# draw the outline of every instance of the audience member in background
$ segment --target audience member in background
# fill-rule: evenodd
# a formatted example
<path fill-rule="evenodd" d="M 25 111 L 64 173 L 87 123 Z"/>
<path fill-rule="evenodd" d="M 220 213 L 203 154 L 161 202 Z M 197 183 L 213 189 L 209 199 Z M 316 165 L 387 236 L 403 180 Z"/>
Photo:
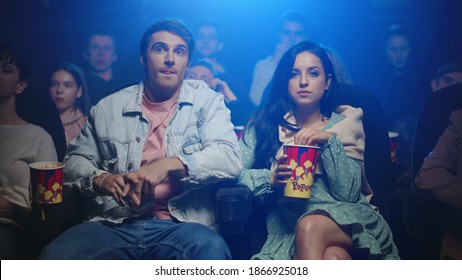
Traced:
<path fill-rule="evenodd" d="M 275 72 L 268 101 L 252 116 L 240 141 L 244 167 L 239 181 L 250 188 L 254 194 L 262 198 L 266 207 L 268 237 L 260 253 L 252 258 L 257 259 L 350 259 L 361 252 L 362 257 L 373 259 L 398 259 L 397 249 L 393 242 L 392 234 L 385 220 L 369 203 L 363 192 L 370 195 L 370 188 L 365 179 L 363 161 L 365 135 L 362 123 L 363 110 L 344 105 L 338 106 L 339 99 L 338 84 L 333 67 L 326 52 L 316 44 L 309 42 L 301 42 L 290 48 L 282 58 Z M 282 154 L 282 144 L 291 144 L 303 145 L 319 145 L 321 148 L 313 183 L 311 199 L 285 202 L 282 191 L 293 169 L 287 163 L 287 156 Z"/>
<path fill-rule="evenodd" d="M 213 67 L 217 76 L 223 78 L 226 72 L 225 68 L 218 60 L 219 54 L 223 47 L 222 34 L 219 26 L 214 20 L 210 19 L 204 19 L 198 23 L 195 31 L 196 49 L 196 53 L 197 59 L 207 60 Z"/>
<path fill-rule="evenodd" d="M 212 65 L 208 61 L 204 60 L 197 60 L 192 62 L 191 61 L 186 77 L 187 79 L 198 80 L 202 80 L 212 89 L 222 94 L 223 94 L 226 105 L 230 109 L 231 113 L 231 119 L 234 125 L 239 126 L 244 126 L 250 114 L 250 111 L 246 109 L 250 106 L 246 104 L 237 97 L 226 82 L 218 77 Z"/>
<path fill-rule="evenodd" d="M 52 70 L 48 83 L 49 93 L 58 110 L 66 136 L 66 142 L 67 144 L 77 136 L 85 123 L 90 109 L 90 103 L 85 78 L 81 69 L 73 63 L 69 62 L 61 62 L 56 68 Z"/>
<path fill-rule="evenodd" d="M 32 125 L 18 116 L 16 110 L 16 97 L 25 91 L 29 83 L 29 70 L 25 62 L 14 49 L 6 45 L 0 45 L 0 156 L 0 259 L 18 259 L 27 257 L 28 237 L 25 231 L 29 218 L 31 210 L 30 200 L 31 196 L 30 191 L 29 164 L 34 162 L 47 161 L 56 161 L 57 157 L 53 141 L 49 134 L 38 126 Z"/>
<path fill-rule="evenodd" d="M 421 63 L 416 56 L 417 54 L 411 33 L 401 25 L 396 24 L 392 24 L 386 31 L 383 38 L 382 45 L 385 62 L 381 67 L 376 67 L 371 80 L 371 91 L 376 94 L 382 105 L 389 119 L 391 128 L 398 121 L 410 116 L 416 118 L 423 103 L 430 93 L 425 82 L 429 79 L 423 71 L 424 67 L 419 67 Z"/>
<path fill-rule="evenodd" d="M 388 120 L 390 131 L 394 131 L 399 133 L 399 139 L 397 144 L 397 148 L 395 166 L 395 188 L 404 188 L 409 187 L 412 182 L 411 167 L 411 159 L 412 143 L 418 114 L 425 100 L 431 93 L 426 82 L 428 78 L 422 70 L 426 68 L 419 66 L 423 63 L 416 58 L 417 51 L 410 32 L 404 27 L 398 24 L 391 24 L 384 34 L 382 44 L 382 50 L 385 60 L 384 64 L 373 69 L 369 87 L 372 93 L 376 94 L 384 110 Z"/>
<path fill-rule="evenodd" d="M 441 66 L 438 70 L 435 77 L 431 80 L 431 85 L 433 92 L 437 91 L 445 87 L 456 84 L 462 84 L 462 63 L 457 62 L 453 62 Z"/>
<path fill-rule="evenodd" d="M 246 93 L 247 89 L 244 84 L 241 76 L 233 74 L 233 71 L 224 66 L 222 62 L 219 59 L 221 53 L 224 45 L 222 38 L 223 34 L 221 29 L 217 22 L 211 19 L 204 19 L 197 24 L 195 32 L 196 40 L 196 61 L 206 61 L 211 65 L 214 73 L 208 73 L 213 75 L 220 80 L 215 80 L 215 82 L 220 84 L 224 81 L 226 81 L 226 85 L 224 85 L 222 90 L 217 90 L 220 86 L 216 87 L 216 85 L 211 88 L 222 93 L 225 91 L 229 92 L 238 97 L 239 102 L 233 102 L 229 98 L 228 94 L 225 94 L 225 100 L 230 108 L 235 108 L 237 103 L 238 103 L 241 109 L 237 110 L 240 114 L 236 114 L 236 110 L 234 110 L 235 114 L 232 113 L 233 123 L 237 125 L 242 125 L 245 123 L 247 115 L 254 110 L 254 106 L 252 106 Z M 232 87 L 233 91 L 224 88 L 226 87 Z"/>
<path fill-rule="evenodd" d="M 101 100 L 101 99 L 128 84 L 127 79 L 118 72 L 116 70 L 114 65 L 118 58 L 117 48 L 115 38 L 112 34 L 104 30 L 99 30 L 91 34 L 88 38 L 86 46 L 83 55 L 84 59 L 87 61 L 88 67 L 86 74 L 86 79 L 90 100 L 94 105 Z"/>
<path fill-rule="evenodd" d="M 442 258 L 449 256 L 453 258 L 462 259 L 462 155 L 462 110 L 455 110 L 450 117 L 450 123 L 439 139 L 433 150 L 425 160 L 415 180 L 417 187 L 431 190 L 436 198 L 451 207 L 444 214 L 445 227 L 441 252 Z"/>
<path fill-rule="evenodd" d="M 273 54 L 257 62 L 254 68 L 252 81 L 249 94 L 248 95 L 250 100 L 255 106 L 259 106 L 265 91 L 271 80 L 274 72 L 282 56 L 290 47 L 299 42 L 307 39 L 307 22 L 305 16 L 298 12 L 290 11 L 283 14 L 278 23 L 277 38 L 277 42 Z"/>
<path fill-rule="evenodd" d="M 213 91 L 202 82 L 184 79 L 194 48 L 193 36 L 181 21 L 172 19 L 161 19 L 144 32 L 140 45 L 140 61 L 145 71 L 145 80 L 136 85 L 130 86 L 105 98 L 94 107 L 79 136 L 70 143 L 65 160 L 65 179 L 93 200 L 89 221 L 70 228 L 44 248 L 40 257 L 47 259 L 230 259 L 230 252 L 222 237 L 215 231 L 216 227 L 213 194 L 215 189 L 214 184 L 238 178 L 242 165 L 237 139 L 230 121 L 230 114 L 224 103 L 222 95 Z"/>

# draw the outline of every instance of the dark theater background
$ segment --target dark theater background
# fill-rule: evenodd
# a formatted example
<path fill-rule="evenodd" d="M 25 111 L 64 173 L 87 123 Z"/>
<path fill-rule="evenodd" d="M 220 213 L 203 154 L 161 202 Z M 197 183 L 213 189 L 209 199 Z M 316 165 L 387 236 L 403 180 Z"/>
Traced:
<path fill-rule="evenodd" d="M 228 82 L 238 97 L 238 112 L 244 116 L 244 121 L 236 126 L 246 125 L 247 113 L 257 108 L 252 104 L 243 101 L 251 86 L 254 67 L 257 62 L 273 54 L 277 43 L 278 19 L 287 11 L 294 10 L 306 15 L 309 39 L 335 50 L 341 57 L 351 77 L 351 84 L 359 86 L 359 90 L 352 85 L 342 85 L 344 89 L 355 88 L 349 91 L 351 101 L 342 94 L 344 104 L 367 108 L 369 130 L 366 139 L 378 139 L 366 155 L 378 168 L 368 174 L 368 182 L 376 181 L 372 203 L 377 204 L 387 219 L 388 208 L 401 210 L 389 203 L 392 191 L 410 187 L 413 179 L 410 174 L 412 139 L 414 135 L 415 120 L 410 111 L 420 109 L 417 99 L 424 101 L 425 94 L 432 93 L 431 80 L 441 65 L 451 62 L 462 62 L 462 0 L 0 0 L 0 44 L 11 44 L 29 64 L 31 72 L 30 100 L 44 100 L 51 104 L 49 108 L 56 109 L 50 98 L 50 87 L 47 78 L 54 67 L 64 61 L 74 62 L 88 71 L 83 55 L 87 38 L 91 31 L 108 30 L 115 36 L 118 57 L 114 67 L 119 74 L 118 79 L 133 83 L 141 81 L 145 76 L 140 61 L 140 40 L 144 31 L 160 18 L 179 18 L 192 29 L 204 18 L 214 19 L 221 28 L 224 46 L 217 59 L 226 69 L 226 78 L 233 76 Z M 389 26 L 404 26 L 412 36 L 412 57 L 416 64 L 404 69 L 411 75 L 393 75 L 394 82 L 381 70 L 385 68 L 384 48 L 381 39 Z M 23 112 L 37 113 L 37 120 L 56 116 L 55 121 L 59 129 L 49 128 L 54 137 L 58 153 L 63 158 L 66 150 L 66 139 L 61 125 L 70 125 L 51 110 L 49 114 L 33 101 L 23 102 Z M 387 130 L 400 131 L 400 146 L 396 149 L 397 160 L 391 163 Z M 412 118 L 396 123 L 405 125 L 392 127 L 384 122 L 392 122 L 383 100 L 394 110 L 397 106 L 403 116 Z M 36 249 L 47 242 L 52 233 L 39 242 Z M 407 246 L 407 239 L 396 238 L 397 243 Z M 380 102 L 373 96 L 360 88 L 368 90 L 381 98 Z M 402 249 L 402 259 L 413 259 Z M 431 103 L 431 107 L 441 111 L 442 106 Z M 436 121 L 436 113 L 431 113 L 432 121 Z M 399 230 L 405 227 L 398 219 Z M 374 83 L 376 77 L 384 83 Z M 422 258 L 434 259 L 437 253 L 431 256 Z M 263 225 L 248 223 L 257 228 Z M 44 124 L 55 124 L 47 119 Z M 406 216 L 399 212 L 395 217 Z M 264 84 L 260 96 L 264 96 Z M 381 158 L 377 150 L 386 156 Z M 46 98 L 34 93 L 41 92 Z M 416 247 L 427 248 L 416 243 Z M 418 77 L 411 81 L 408 77 Z"/>
<path fill-rule="evenodd" d="M 13 43 L 31 65 L 33 83 L 40 83 L 51 68 L 61 60 L 70 60 L 83 65 L 82 50 L 86 32 L 94 27 L 104 26 L 114 31 L 119 43 L 119 58 L 116 65 L 135 80 L 144 76 L 138 61 L 139 40 L 143 31 L 158 18 L 165 17 L 180 18 L 190 26 L 204 17 L 213 18 L 222 26 L 224 45 L 220 58 L 228 68 L 239 74 L 242 83 L 249 87 L 255 62 L 269 55 L 273 51 L 276 38 L 275 33 L 277 19 L 283 11 L 291 9 L 300 11 L 307 16 L 310 30 L 309 35 L 312 40 L 326 44 L 336 49 L 346 63 L 355 81 L 360 82 L 364 73 L 378 61 L 379 48 L 377 38 L 381 31 L 392 22 L 397 22 L 407 25 L 414 35 L 419 57 L 424 61 L 429 73 L 434 73 L 439 65 L 454 60 L 462 60 L 462 6 L 458 0 L 325 0 L 321 1 L 307 0 L 225 0 L 221 1 L 209 0 L 10 0 L 0 0 L 0 43 Z"/>

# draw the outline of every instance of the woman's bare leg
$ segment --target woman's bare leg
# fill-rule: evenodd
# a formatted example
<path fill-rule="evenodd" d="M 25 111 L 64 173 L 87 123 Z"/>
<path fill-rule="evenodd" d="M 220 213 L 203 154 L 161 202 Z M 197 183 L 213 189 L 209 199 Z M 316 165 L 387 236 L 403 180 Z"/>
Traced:
<path fill-rule="evenodd" d="M 293 259 L 306 259 L 319 260 L 324 259 L 324 256 L 329 257 L 337 256 L 338 257 L 347 256 L 339 250 L 342 249 L 351 257 L 348 253 L 352 248 L 352 241 L 350 236 L 346 233 L 329 217 L 322 215 L 309 215 L 302 218 L 298 223 L 295 234 L 295 251 Z M 331 247 L 340 247 L 337 249 L 335 248 L 327 249 Z"/>
<path fill-rule="evenodd" d="M 351 260 L 352 258 L 348 251 L 341 247 L 337 246 L 331 246 L 325 249 L 323 256 L 323 260 Z"/>

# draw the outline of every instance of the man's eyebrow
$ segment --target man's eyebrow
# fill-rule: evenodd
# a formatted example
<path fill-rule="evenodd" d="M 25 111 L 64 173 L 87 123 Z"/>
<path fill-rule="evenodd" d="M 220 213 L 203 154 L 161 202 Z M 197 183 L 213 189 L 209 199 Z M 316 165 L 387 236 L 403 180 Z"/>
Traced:
<path fill-rule="evenodd" d="M 183 48 L 188 49 L 188 46 L 184 44 L 177 44 L 176 46 L 175 44 L 175 48 Z"/>
<path fill-rule="evenodd" d="M 168 47 L 168 46 L 165 42 L 159 41 L 158 42 L 154 42 L 152 46 L 153 47 L 157 46 Z"/>
<path fill-rule="evenodd" d="M 169 48 L 169 45 L 167 43 L 160 41 L 153 43 L 152 47 L 150 48 L 161 46 L 159 47 L 163 47 L 167 49 Z M 174 49 L 182 48 L 187 50 L 189 49 L 187 45 L 183 44 L 176 44 L 178 45 L 174 45 L 173 48 Z"/>

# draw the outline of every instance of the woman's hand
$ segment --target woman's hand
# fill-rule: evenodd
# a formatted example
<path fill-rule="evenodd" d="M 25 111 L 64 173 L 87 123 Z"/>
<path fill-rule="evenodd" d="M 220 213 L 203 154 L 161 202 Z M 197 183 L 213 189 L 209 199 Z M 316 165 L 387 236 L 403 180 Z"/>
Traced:
<path fill-rule="evenodd" d="M 290 178 L 292 171 L 291 165 L 287 165 L 287 155 L 282 155 L 277 161 L 277 166 L 275 170 L 272 174 L 270 179 L 270 183 L 273 188 L 284 188 L 286 184 L 288 179 Z"/>
<path fill-rule="evenodd" d="M 306 128 L 302 128 L 300 131 L 295 134 L 294 139 L 294 144 L 299 145 L 316 145 L 314 144 L 322 145 L 326 143 L 330 139 L 331 135 L 331 134 L 323 130 L 317 129 Z"/>

